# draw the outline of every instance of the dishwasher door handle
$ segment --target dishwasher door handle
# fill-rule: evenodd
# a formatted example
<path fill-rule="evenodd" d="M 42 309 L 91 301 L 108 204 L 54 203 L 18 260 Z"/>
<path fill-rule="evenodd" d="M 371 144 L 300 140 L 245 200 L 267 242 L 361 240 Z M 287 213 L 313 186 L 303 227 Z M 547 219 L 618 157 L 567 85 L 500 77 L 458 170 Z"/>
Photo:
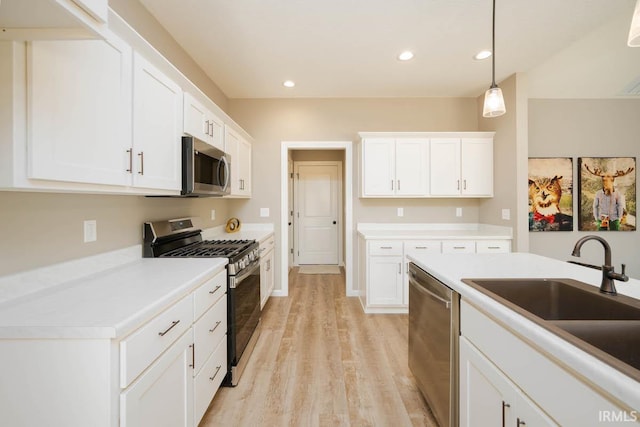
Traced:
<path fill-rule="evenodd" d="M 435 294 L 422 286 L 417 282 L 416 282 L 412 280 L 410 282 L 414 287 L 417 290 L 444 304 L 448 310 L 451 306 L 451 301 L 449 301 Z"/>

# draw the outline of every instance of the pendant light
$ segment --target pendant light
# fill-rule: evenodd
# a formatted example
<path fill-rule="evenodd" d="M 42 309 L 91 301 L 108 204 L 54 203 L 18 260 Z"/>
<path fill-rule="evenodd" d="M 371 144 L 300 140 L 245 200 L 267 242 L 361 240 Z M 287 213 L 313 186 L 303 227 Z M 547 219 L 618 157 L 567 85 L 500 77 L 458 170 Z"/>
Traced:
<path fill-rule="evenodd" d="M 638 0 L 636 4 L 635 10 L 633 15 L 630 29 L 629 34 L 628 42 L 628 46 L 633 47 L 640 47 L 640 0 Z"/>
<path fill-rule="evenodd" d="M 497 117 L 505 114 L 506 110 L 503 95 L 501 90 L 497 85 L 495 81 L 495 4 L 495 0 L 493 0 L 492 36 L 492 84 L 485 94 L 483 112 L 483 117 Z"/>

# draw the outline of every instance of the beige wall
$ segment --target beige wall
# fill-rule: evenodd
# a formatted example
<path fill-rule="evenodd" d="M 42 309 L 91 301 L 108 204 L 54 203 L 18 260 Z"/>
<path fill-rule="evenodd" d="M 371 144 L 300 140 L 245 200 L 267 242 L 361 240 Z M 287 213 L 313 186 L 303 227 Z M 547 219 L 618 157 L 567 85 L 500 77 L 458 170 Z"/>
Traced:
<path fill-rule="evenodd" d="M 490 199 L 484 199 L 480 200 L 479 222 L 489 224 L 512 227 L 514 234 L 513 248 L 516 249 L 518 243 L 517 222 L 518 203 L 516 197 L 519 183 L 517 179 L 518 137 L 518 116 L 522 114 L 518 105 L 518 86 L 520 82 L 520 76 L 514 75 L 499 84 L 503 92 L 507 112 L 502 116 L 494 118 L 482 118 L 484 95 L 477 98 L 479 130 L 484 131 L 495 131 L 494 144 L 494 197 Z M 509 209 L 511 220 L 502 220 L 502 209 Z"/>
<path fill-rule="evenodd" d="M 109 0 L 109 6 L 177 68 L 220 108 L 226 112 L 228 100 L 226 96 L 221 90 L 205 73 L 148 11 L 136 0 Z"/>
<path fill-rule="evenodd" d="M 202 227 L 207 228 L 224 224 L 230 215 L 227 201 L 215 198 L 192 199 L 170 198 L 149 198 L 138 196 L 89 195 L 75 194 L 0 192 L 0 276 L 123 248 L 142 243 L 142 222 L 189 216 L 199 216 L 202 220 Z M 97 242 L 83 243 L 83 220 L 97 220 Z M 216 221 L 210 221 L 211 209 L 216 209 Z"/>
<path fill-rule="evenodd" d="M 577 157 L 601 157 L 621 156 L 640 158 L 640 100 L 554 100 L 532 99 L 529 103 L 529 157 L 572 157 L 574 161 L 574 213 L 577 212 L 578 194 L 579 188 L 577 182 Z M 529 232 L 530 252 L 565 260 L 572 259 L 571 254 L 573 246 L 578 239 L 589 233 L 575 231 L 571 232 Z M 626 263 L 628 275 L 640 279 L 640 259 L 637 254 L 640 243 L 639 231 L 632 232 L 601 232 L 597 233 L 608 241 L 612 247 L 613 261 L 618 272 L 621 263 Z M 598 264 L 603 263 L 603 249 L 597 242 L 584 245 L 580 261 Z M 577 230 L 577 219 L 574 215 L 574 229 Z"/>
<path fill-rule="evenodd" d="M 254 178 L 252 184 L 252 199 L 248 201 L 231 201 L 231 210 L 246 222 L 269 222 L 275 224 L 276 236 L 280 236 L 280 157 L 282 141 L 354 141 L 354 185 L 353 222 L 478 222 L 478 201 L 465 199 L 454 200 L 436 199 L 359 199 L 357 156 L 358 131 L 476 131 L 478 126 L 476 100 L 472 98 L 390 98 L 385 99 L 233 99 L 229 101 L 229 115 L 254 137 L 252 174 Z M 269 218 L 258 217 L 261 207 L 268 207 L 271 214 Z M 455 218 L 455 207 L 463 207 L 463 218 Z M 405 216 L 400 218 L 396 214 L 397 207 L 403 207 Z M 276 276 L 276 283 L 280 284 L 280 278 Z"/>

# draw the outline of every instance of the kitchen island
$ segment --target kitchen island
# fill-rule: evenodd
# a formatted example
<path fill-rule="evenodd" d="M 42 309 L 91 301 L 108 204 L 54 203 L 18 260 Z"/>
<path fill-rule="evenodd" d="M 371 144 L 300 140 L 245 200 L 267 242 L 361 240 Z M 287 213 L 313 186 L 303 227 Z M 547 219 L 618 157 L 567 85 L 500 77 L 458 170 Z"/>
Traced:
<path fill-rule="evenodd" d="M 523 253 L 502 254 L 431 254 L 427 256 L 408 256 L 411 261 L 460 294 L 461 304 L 461 353 L 464 357 L 464 347 L 469 347 L 487 367 L 480 376 L 510 383 L 521 400 L 528 404 L 516 406 L 529 414 L 532 406 L 536 415 L 530 415 L 527 419 L 540 419 L 545 423 L 565 425 L 593 425 L 602 422 L 638 422 L 640 418 L 640 383 L 515 312 L 488 296 L 461 282 L 466 278 L 572 278 L 598 287 L 602 278 L 599 271 L 536 255 Z M 469 402 L 474 399 L 473 381 L 478 382 L 479 375 L 470 380 L 470 363 L 466 360 L 460 360 L 460 397 L 461 425 L 464 425 L 465 415 L 474 410 Z M 640 299 L 640 281 L 632 279 L 626 283 L 617 282 L 618 293 Z M 502 398 L 502 412 L 517 410 L 507 404 Z M 502 389 L 495 382 L 490 388 Z"/>

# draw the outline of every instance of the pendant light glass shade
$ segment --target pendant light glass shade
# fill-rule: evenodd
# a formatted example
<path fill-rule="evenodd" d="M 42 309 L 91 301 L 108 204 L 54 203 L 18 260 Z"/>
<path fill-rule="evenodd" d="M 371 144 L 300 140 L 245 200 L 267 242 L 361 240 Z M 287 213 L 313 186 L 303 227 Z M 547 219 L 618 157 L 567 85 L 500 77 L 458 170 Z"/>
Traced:
<path fill-rule="evenodd" d="M 483 112 L 483 117 L 489 118 L 496 117 L 503 115 L 506 111 L 503 95 L 501 89 L 495 84 L 495 56 L 496 58 L 495 49 L 495 0 L 493 0 L 492 29 L 492 83 L 489 89 L 485 93 Z"/>
<path fill-rule="evenodd" d="M 640 47 L 640 0 L 638 0 L 636 5 L 631 24 L 628 41 L 628 46 L 633 47 Z"/>
<path fill-rule="evenodd" d="M 488 89 L 485 93 L 483 112 L 483 117 L 491 118 L 492 117 L 497 117 L 506 113 L 506 109 L 502 92 L 499 87 L 495 86 Z"/>

